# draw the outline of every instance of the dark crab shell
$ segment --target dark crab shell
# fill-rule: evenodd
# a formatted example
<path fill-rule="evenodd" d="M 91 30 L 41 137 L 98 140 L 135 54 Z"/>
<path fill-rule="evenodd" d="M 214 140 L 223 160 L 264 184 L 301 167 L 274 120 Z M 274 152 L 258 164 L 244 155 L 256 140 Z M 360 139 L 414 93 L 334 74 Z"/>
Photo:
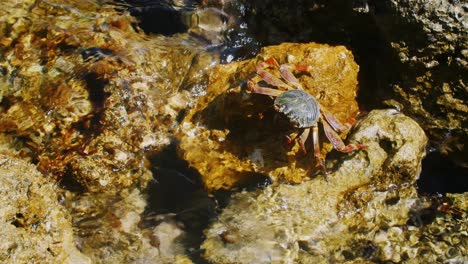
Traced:
<path fill-rule="evenodd" d="M 288 118 L 292 125 L 298 128 L 305 128 L 315 126 L 319 118 L 320 114 L 320 108 L 318 103 L 314 97 L 302 90 L 298 89 L 288 90 L 277 96 L 274 102 L 275 109 L 279 112 L 284 114 Z"/>

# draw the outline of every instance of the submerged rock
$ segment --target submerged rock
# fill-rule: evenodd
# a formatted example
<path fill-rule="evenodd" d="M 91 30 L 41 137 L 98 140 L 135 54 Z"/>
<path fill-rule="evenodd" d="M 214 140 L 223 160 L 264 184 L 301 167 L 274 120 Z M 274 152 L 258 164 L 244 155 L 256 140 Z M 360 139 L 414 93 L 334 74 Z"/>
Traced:
<path fill-rule="evenodd" d="M 0 262 L 5 263 L 91 263 L 90 259 L 85 256 L 75 247 L 72 226 L 68 212 L 60 205 L 56 193 L 57 187 L 52 184 L 36 169 L 34 165 L 17 158 L 0 154 L 0 204 Z"/>
<path fill-rule="evenodd" d="M 182 122 L 179 135 L 181 156 L 200 173 L 207 188 L 211 190 L 223 188 L 230 188 L 237 184 L 247 181 L 257 174 L 267 175 L 277 180 L 284 180 L 295 183 L 299 182 L 314 172 L 311 138 L 306 143 L 310 154 L 304 156 L 297 143 L 288 149 L 283 147 L 286 135 L 296 135 L 299 131 L 286 122 L 273 108 L 273 100 L 267 96 L 247 93 L 245 89 L 247 79 L 255 76 L 255 65 L 273 57 L 280 63 L 290 63 L 311 66 L 311 72 L 297 75 L 305 90 L 313 96 L 342 122 L 355 117 L 358 111 L 356 97 L 358 65 L 354 62 L 352 53 L 343 46 L 334 47 L 315 43 L 303 44 L 286 43 L 264 48 L 257 57 L 251 60 L 233 63 L 217 67 L 210 76 L 210 80 L 206 89 L 206 93 L 190 111 Z M 325 137 L 321 137 L 323 156 L 332 148 Z"/>
<path fill-rule="evenodd" d="M 466 244 L 461 241 L 467 240 L 466 204 L 463 197 L 448 198 L 444 208 L 444 203 L 418 197 L 415 184 L 420 172 L 422 159 L 425 155 L 426 137 L 423 131 L 415 121 L 394 110 L 374 110 L 358 126 L 350 138 L 350 142 L 361 142 L 369 145 L 368 149 L 343 158 L 336 170 L 329 175 L 327 180 L 321 177 L 305 181 L 297 185 L 275 184 L 255 192 L 245 192 L 234 195 L 230 204 L 213 224 L 205 231 L 206 239 L 202 246 L 206 258 L 214 263 L 354 263 L 392 261 L 399 262 L 404 260 L 413 263 L 466 260 Z M 439 239 L 442 233 L 445 239 Z"/>
<path fill-rule="evenodd" d="M 216 59 L 207 53 L 201 54 L 195 44 L 174 44 L 183 42 L 185 36 L 181 35 L 168 39 L 160 37 L 147 38 L 133 27 L 134 19 L 126 13 L 120 13 L 111 5 L 94 2 L 89 3 L 54 0 L 24 2 L 15 5 L 15 1 L 7 1 L 8 10 L 0 10 L 4 28 L 0 32 L 0 101 L 0 131 L 13 139 L 13 148 L 26 158 L 37 160 L 39 170 L 54 179 L 60 179 L 66 175 L 70 176 L 87 191 L 110 191 L 137 186 L 144 187 L 152 177 L 145 155 L 146 151 L 154 151 L 168 144 L 171 131 L 175 125 L 178 112 L 186 106 L 191 92 L 176 93 L 179 89 L 190 88 L 185 82 L 197 74 L 198 80 L 203 79 L 202 70 L 211 66 Z"/>
<path fill-rule="evenodd" d="M 186 234 L 181 223 L 175 220 L 174 216 L 170 215 L 166 216 L 144 217 L 143 213 L 147 204 L 145 196 L 136 189 L 130 192 L 123 191 L 116 195 L 107 193 L 97 194 L 87 194 L 76 197 L 67 197 L 65 205 L 70 211 L 73 221 L 73 225 L 76 231 L 75 242 L 79 247 L 82 253 L 89 257 L 95 263 L 127 263 L 131 262 L 146 263 L 192 263 L 188 260 L 182 241 Z"/>
<path fill-rule="evenodd" d="M 73 256 L 75 263 L 85 263 L 75 256 L 61 252 L 63 245 L 74 247 L 73 242 L 94 262 L 165 261 L 171 264 L 175 261 L 188 262 L 178 241 L 184 232 L 176 224 L 154 227 L 140 228 L 141 216 L 146 204 L 145 197 L 141 192 L 154 177 L 146 155 L 169 144 L 172 131 L 178 124 L 177 119 L 180 111 L 187 107 L 190 98 L 203 89 L 204 70 L 216 64 L 218 57 L 207 52 L 197 42 L 182 34 L 168 38 L 160 36 L 147 36 L 134 26 L 135 20 L 127 13 L 119 12 L 112 1 L 40 1 L 3 1 L 0 11 L 0 152 L 25 160 L 33 161 L 34 165 L 18 161 L 18 170 L 31 171 L 35 165 L 37 169 L 30 177 L 43 177 L 30 182 L 50 187 L 36 196 L 46 199 L 37 215 L 19 215 L 18 225 L 25 225 L 24 238 L 9 238 L 14 233 L 23 235 L 21 228 L 10 224 L 15 218 L 14 212 L 8 212 L 4 233 L 8 242 L 3 244 L 1 259 L 16 257 L 19 262 L 36 261 L 42 263 L 62 263 Z M 56 197 L 52 188 L 58 182 L 70 191 L 59 190 L 71 215 L 55 213 Z M 58 218 L 49 221 L 52 234 L 36 239 L 33 228 L 43 229 L 42 222 L 46 212 Z M 15 198 L 4 194 L 6 203 L 14 203 Z M 28 203 L 20 198 L 18 207 L 27 207 Z M 9 195 L 16 188 L 13 184 L 5 189 Z M 54 228 L 63 221 L 63 234 Z M 29 197 L 36 198 L 34 184 Z M 70 220 L 76 228 L 74 238 L 70 225 Z M 35 257 L 32 252 L 46 255 L 42 258 Z M 23 196 L 27 197 L 27 190 L 20 189 Z"/>

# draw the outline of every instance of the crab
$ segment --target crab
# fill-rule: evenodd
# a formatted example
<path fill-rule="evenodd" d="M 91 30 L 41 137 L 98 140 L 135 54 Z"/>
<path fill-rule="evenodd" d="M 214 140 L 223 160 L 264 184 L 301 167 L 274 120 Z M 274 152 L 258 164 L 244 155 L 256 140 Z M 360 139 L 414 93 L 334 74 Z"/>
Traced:
<path fill-rule="evenodd" d="M 308 154 L 305 145 L 312 129 L 313 150 L 315 159 L 317 164 L 321 167 L 324 174 L 327 174 L 324 160 L 320 154 L 318 122 L 322 124 L 326 136 L 336 150 L 347 153 L 360 149 L 365 149 L 368 145 L 358 144 L 351 144 L 345 145 L 337 132 L 342 133 L 348 131 L 355 123 L 354 119 L 342 124 L 311 95 L 305 91 L 297 78 L 293 75 L 292 71 L 307 72 L 311 71 L 310 66 L 287 64 L 279 64 L 274 58 L 270 58 L 256 66 L 256 74 L 259 76 L 247 80 L 247 84 L 248 92 L 266 95 L 275 97 L 274 104 L 275 110 L 283 114 L 295 128 L 303 130 L 297 137 L 300 147 L 305 154 Z M 285 90 L 275 89 L 258 85 L 261 79 L 268 84 Z M 278 70 L 283 80 L 266 70 L 268 68 L 273 68 Z"/>

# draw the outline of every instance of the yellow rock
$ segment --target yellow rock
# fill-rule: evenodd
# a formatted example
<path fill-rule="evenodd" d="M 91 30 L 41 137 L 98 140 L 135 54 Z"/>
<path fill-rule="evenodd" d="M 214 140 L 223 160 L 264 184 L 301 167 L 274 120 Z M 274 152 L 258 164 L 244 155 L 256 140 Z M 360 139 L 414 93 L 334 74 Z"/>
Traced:
<path fill-rule="evenodd" d="M 312 150 L 306 156 L 301 152 L 297 143 L 285 148 L 285 136 L 300 132 L 283 119 L 273 108 L 273 99 L 267 96 L 258 94 L 250 94 L 246 92 L 246 80 L 255 76 L 255 65 L 273 56 L 280 64 L 288 63 L 312 66 L 312 73 L 294 74 L 303 85 L 304 89 L 318 100 L 320 104 L 334 114 L 343 123 L 358 113 L 358 106 L 355 100 L 358 82 L 357 77 L 359 67 L 354 61 L 352 53 L 343 46 L 332 46 L 314 43 L 303 44 L 291 43 L 283 44 L 264 48 L 257 57 L 250 60 L 232 63 L 215 68 L 211 74 L 206 94 L 188 114 L 183 122 L 179 136 L 181 154 L 191 165 L 199 171 L 208 190 L 225 189 L 247 182 L 255 175 L 264 174 L 275 180 L 284 180 L 296 184 L 316 171 Z M 319 125 L 322 151 L 323 156 L 332 149 L 323 134 L 322 127 Z M 310 137 L 305 144 L 311 150 L 312 142 Z"/>

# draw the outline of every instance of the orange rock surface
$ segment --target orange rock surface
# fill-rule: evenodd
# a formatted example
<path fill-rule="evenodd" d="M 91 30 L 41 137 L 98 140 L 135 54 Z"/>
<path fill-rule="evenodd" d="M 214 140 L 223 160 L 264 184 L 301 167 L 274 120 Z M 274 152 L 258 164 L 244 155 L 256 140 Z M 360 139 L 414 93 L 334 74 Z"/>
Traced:
<path fill-rule="evenodd" d="M 317 172 L 312 151 L 305 155 L 300 149 L 297 142 L 290 146 L 285 146 L 285 136 L 296 134 L 300 132 L 279 116 L 273 107 L 273 99 L 268 96 L 246 92 L 246 80 L 255 76 L 255 65 L 273 56 L 279 63 L 290 63 L 312 66 L 312 73 L 294 73 L 303 85 L 305 90 L 313 96 L 342 122 L 356 116 L 358 108 L 355 98 L 358 85 L 357 76 L 360 67 L 354 62 L 353 54 L 343 46 L 332 46 L 314 43 L 303 44 L 285 43 L 277 46 L 265 47 L 254 59 L 219 66 L 212 72 L 206 94 L 189 112 L 181 125 L 180 142 L 180 153 L 191 165 L 199 171 L 208 190 L 228 189 L 248 181 L 258 174 L 266 175 L 276 180 L 298 183 Z M 323 135 L 322 125 L 318 125 L 323 156 L 333 148 Z M 312 140 L 310 137 L 305 144 L 309 150 L 312 146 Z"/>

